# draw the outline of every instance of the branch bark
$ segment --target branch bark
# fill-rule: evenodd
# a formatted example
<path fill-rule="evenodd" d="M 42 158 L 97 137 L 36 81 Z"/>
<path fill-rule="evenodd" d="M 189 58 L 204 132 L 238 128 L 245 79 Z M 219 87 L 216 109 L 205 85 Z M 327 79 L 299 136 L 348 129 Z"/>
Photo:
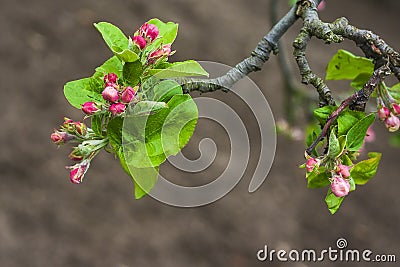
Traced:
<path fill-rule="evenodd" d="M 268 34 L 263 37 L 249 57 L 238 64 L 224 75 L 213 79 L 182 79 L 181 82 L 184 93 L 189 93 L 193 91 L 199 91 L 203 93 L 221 90 L 226 92 L 237 82 L 252 72 L 261 70 L 265 62 L 268 61 L 271 52 L 278 53 L 278 41 L 295 22 L 299 18 L 296 14 L 297 8 L 296 4 L 284 17 L 279 20 L 268 33 Z M 313 0 L 318 4 L 323 0 Z"/>

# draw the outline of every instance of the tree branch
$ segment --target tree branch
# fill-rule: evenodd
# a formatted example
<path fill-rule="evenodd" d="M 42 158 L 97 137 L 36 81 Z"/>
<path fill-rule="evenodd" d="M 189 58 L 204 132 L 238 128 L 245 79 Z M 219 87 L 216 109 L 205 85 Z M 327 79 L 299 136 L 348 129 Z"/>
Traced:
<path fill-rule="evenodd" d="M 275 24 L 268 34 L 263 37 L 249 57 L 238 64 L 224 75 L 213 79 L 182 79 L 181 82 L 184 93 L 188 93 L 194 91 L 199 91 L 203 93 L 215 91 L 221 89 L 226 92 L 238 81 L 252 72 L 261 70 L 265 62 L 269 59 L 271 51 L 278 53 L 277 46 L 279 40 L 288 29 L 295 23 L 298 18 L 296 14 L 297 8 L 296 4 L 280 21 Z M 314 0 L 318 3 L 323 0 Z"/>
<path fill-rule="evenodd" d="M 342 102 L 340 106 L 331 114 L 323 128 L 320 134 L 312 144 L 305 150 L 309 156 L 315 148 L 318 143 L 326 136 L 329 131 L 329 129 L 343 110 L 348 107 L 353 110 L 363 111 L 367 102 L 377 86 L 391 73 L 390 69 L 388 65 L 384 65 L 379 68 L 375 70 L 372 76 L 362 89 L 353 94 Z"/>

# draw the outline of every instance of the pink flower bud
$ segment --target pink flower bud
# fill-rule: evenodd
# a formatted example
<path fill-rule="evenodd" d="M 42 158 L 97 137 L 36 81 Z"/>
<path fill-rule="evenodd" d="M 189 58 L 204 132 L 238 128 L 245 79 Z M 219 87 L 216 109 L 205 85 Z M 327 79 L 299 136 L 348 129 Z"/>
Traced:
<path fill-rule="evenodd" d="M 390 114 L 390 110 L 386 107 L 385 106 L 381 107 L 378 111 L 378 115 L 379 119 L 383 121 L 388 118 Z"/>
<path fill-rule="evenodd" d="M 104 77 L 104 79 L 103 79 L 106 84 L 108 83 L 112 83 L 112 84 L 116 83 L 118 78 L 116 74 L 114 73 L 108 73 L 110 74 L 106 74 Z"/>
<path fill-rule="evenodd" d="M 392 109 L 394 115 L 399 115 L 400 113 L 400 105 L 396 103 L 392 103 L 391 105 Z"/>
<path fill-rule="evenodd" d="M 350 190 L 350 185 L 349 181 L 341 177 L 342 176 L 337 176 L 335 175 L 332 180 L 331 185 L 331 189 L 333 194 L 337 197 L 342 197 L 348 195 L 348 194 Z"/>
<path fill-rule="evenodd" d="M 85 114 L 92 115 L 96 113 L 96 112 L 100 110 L 99 109 L 96 104 L 97 103 L 91 102 L 87 102 L 82 105 L 82 110 Z"/>
<path fill-rule="evenodd" d="M 393 114 L 391 112 L 390 117 L 389 117 L 385 120 L 385 124 L 389 132 L 394 132 L 398 130 L 400 126 L 400 119 Z"/>
<path fill-rule="evenodd" d="M 69 141 L 74 139 L 76 137 L 73 135 L 71 135 L 66 132 L 62 132 L 57 130 L 53 130 L 55 131 L 51 134 L 51 138 L 54 143 L 58 145 L 61 145 L 67 143 Z"/>
<path fill-rule="evenodd" d="M 132 41 L 133 39 L 133 41 L 139 48 L 141 50 L 147 45 L 146 41 L 142 36 L 138 35 L 139 36 L 133 36 Z"/>
<path fill-rule="evenodd" d="M 130 103 L 134 97 L 136 93 L 134 89 L 135 88 L 133 88 L 129 86 L 122 92 L 121 98 L 122 102 L 126 103 Z"/>
<path fill-rule="evenodd" d="M 163 45 L 160 49 L 158 49 L 149 54 L 148 58 L 148 62 L 151 64 L 154 64 L 155 62 L 163 57 L 167 57 L 171 55 L 172 55 L 171 46 L 170 44 L 165 44 L 167 45 Z"/>
<path fill-rule="evenodd" d="M 90 166 L 90 162 L 89 160 L 85 160 L 73 166 L 68 166 L 65 168 L 70 169 L 70 179 L 72 183 L 77 184 L 81 183 L 85 174 Z"/>
<path fill-rule="evenodd" d="M 76 133 L 77 133 L 82 136 L 85 136 L 87 133 L 87 127 L 84 123 L 80 122 L 74 122 L 75 129 Z"/>
<path fill-rule="evenodd" d="M 316 159 L 311 157 L 312 158 L 309 158 L 306 162 L 306 168 L 307 172 L 312 172 L 315 166 L 317 165 L 318 168 L 319 160 Z"/>
<path fill-rule="evenodd" d="M 111 112 L 113 116 L 120 114 L 124 112 L 126 107 L 125 104 L 119 103 L 114 103 L 116 104 L 112 104 L 109 108 L 110 113 Z"/>
<path fill-rule="evenodd" d="M 146 22 L 140 27 L 139 31 L 140 35 L 144 36 L 144 37 L 149 39 L 151 41 L 155 40 L 158 36 L 159 34 L 159 30 L 156 25 L 150 24 Z"/>
<path fill-rule="evenodd" d="M 104 99 L 108 101 L 113 102 L 114 102 L 118 101 L 119 97 L 118 89 L 117 91 L 114 87 L 108 86 L 103 90 L 102 94 L 103 98 Z"/>
<path fill-rule="evenodd" d="M 337 173 L 342 175 L 343 178 L 347 178 L 350 177 L 350 167 L 345 165 L 339 164 L 338 166 Z"/>

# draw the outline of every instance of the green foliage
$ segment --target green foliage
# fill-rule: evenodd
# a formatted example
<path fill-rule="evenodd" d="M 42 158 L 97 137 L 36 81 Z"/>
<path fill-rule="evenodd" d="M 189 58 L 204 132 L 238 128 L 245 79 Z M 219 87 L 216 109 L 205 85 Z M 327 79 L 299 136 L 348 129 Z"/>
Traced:
<path fill-rule="evenodd" d="M 365 73 L 365 75 L 373 73 L 374 67 L 372 60 L 362 57 L 356 56 L 349 52 L 345 50 L 338 50 L 337 54 L 334 55 L 328 64 L 326 72 L 326 80 L 352 80 L 357 78 L 361 74 Z"/>
<path fill-rule="evenodd" d="M 135 86 L 139 83 L 141 79 L 141 75 L 143 71 L 143 67 L 140 61 L 137 61 L 133 62 L 126 62 L 123 67 L 123 79 L 126 85 Z"/>
<path fill-rule="evenodd" d="M 96 79 L 91 77 L 69 82 L 64 86 L 64 95 L 71 105 L 79 109 L 80 109 L 82 105 L 86 102 L 93 101 L 102 103 L 104 101 L 100 93 L 102 89 L 101 83 Z"/>
<path fill-rule="evenodd" d="M 308 188 L 319 188 L 328 186 L 330 184 L 329 177 L 324 166 L 319 168 L 314 168 L 313 172 L 307 173 Z"/>
<path fill-rule="evenodd" d="M 178 30 L 178 24 L 171 22 L 169 22 L 165 23 L 160 20 L 156 18 L 155 18 L 148 21 L 149 24 L 152 24 L 157 26 L 159 30 L 159 34 L 161 37 L 163 44 L 169 44 L 173 43 L 176 38 Z"/>
<path fill-rule="evenodd" d="M 178 77 L 191 76 L 208 76 L 208 73 L 203 69 L 199 63 L 193 60 L 189 60 L 187 61 L 181 62 L 177 62 L 169 65 L 168 68 L 164 69 L 153 69 L 149 70 L 149 74 L 153 75 L 158 78 L 161 79 Z"/>
<path fill-rule="evenodd" d="M 94 24 L 95 28 L 99 31 L 108 47 L 115 53 L 120 52 L 126 49 L 128 49 L 128 39 L 122 31 L 117 27 L 110 23 L 106 22 L 100 22 Z"/>
<path fill-rule="evenodd" d="M 363 143 L 368 129 L 374 121 L 375 119 L 375 114 L 370 114 L 356 123 L 348 132 L 347 135 L 347 141 L 346 145 L 347 149 L 351 151 L 355 151 L 359 150 L 362 146 Z"/>
<path fill-rule="evenodd" d="M 369 159 L 365 160 L 358 163 L 351 169 L 351 175 L 354 180 L 355 184 L 363 185 L 367 182 L 376 174 L 379 163 L 381 159 L 381 153 L 375 153 L 368 153 Z"/>
<path fill-rule="evenodd" d="M 325 124 L 329 117 L 337 108 L 336 106 L 325 106 L 314 110 L 314 115 L 317 120 L 322 124 Z"/>
<path fill-rule="evenodd" d="M 344 197 L 337 197 L 332 193 L 331 189 L 329 189 L 327 195 L 325 199 L 325 201 L 331 214 L 335 214 L 340 207 L 344 199 Z"/>

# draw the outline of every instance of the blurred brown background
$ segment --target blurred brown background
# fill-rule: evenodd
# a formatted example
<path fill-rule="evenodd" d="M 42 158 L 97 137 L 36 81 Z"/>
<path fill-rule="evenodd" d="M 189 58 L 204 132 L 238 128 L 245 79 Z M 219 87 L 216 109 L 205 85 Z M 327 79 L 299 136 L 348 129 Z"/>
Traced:
<path fill-rule="evenodd" d="M 375 125 L 378 141 L 368 145 L 368 150 L 385 152 L 376 177 L 348 197 L 337 214 L 331 217 L 324 204 L 325 190 L 308 190 L 302 172 L 297 167 L 303 160 L 304 144 L 279 137 L 275 161 L 267 180 L 260 189 L 253 194 L 246 192 L 257 156 L 257 148 L 252 152 L 252 163 L 244 178 L 234 190 L 220 201 L 204 207 L 191 209 L 176 208 L 164 205 L 148 197 L 138 201 L 133 200 L 133 184 L 110 154 L 103 153 L 95 160 L 83 183 L 78 186 L 71 184 L 64 166 L 71 163 L 66 159 L 70 149 L 66 146 L 58 150 L 49 138 L 52 129 L 58 126 L 65 115 L 77 120 L 82 117 L 81 112 L 73 109 L 63 97 L 62 86 L 67 81 L 91 75 L 95 67 L 111 55 L 91 23 L 99 21 L 109 21 L 119 26 L 128 34 L 152 17 L 178 22 L 181 28 L 174 49 L 178 51 L 171 60 L 196 59 L 214 61 L 234 65 L 248 55 L 262 36 L 272 27 L 269 18 L 269 1 L 209 0 L 198 1 L 192 0 L 133 0 L 97 1 L 23 0 L 9 1 L 1 0 L 0 5 L 0 71 L 2 94 L 0 101 L 1 132 L 0 167 L 0 266 L 174 266 L 282 266 L 281 262 L 259 263 L 255 253 L 265 245 L 275 249 L 313 248 L 321 250 L 334 245 L 339 237 L 347 238 L 350 248 L 369 249 L 377 253 L 395 253 L 400 258 L 399 205 L 398 151 L 387 144 L 388 135 L 381 125 Z M 398 1 L 330 0 L 320 16 L 329 22 L 340 16 L 347 16 L 353 25 L 374 30 L 396 49 L 400 50 Z M 281 118 L 281 79 L 276 59 L 273 55 L 262 71 L 251 75 L 268 99 L 276 118 Z M 308 50 L 311 66 L 322 75 L 329 59 L 341 45 L 326 46 L 316 40 Z M 222 141 L 225 133 L 215 126 L 215 134 L 200 127 L 207 123 L 201 121 L 189 151 L 195 151 L 192 157 L 196 157 L 196 141 L 207 135 Z M 299 26 L 298 24 L 283 38 L 291 55 L 291 43 Z M 161 170 L 166 176 L 175 172 L 167 163 Z M 228 100 L 232 97 L 221 92 L 210 96 Z M 348 41 L 343 46 L 359 54 L 358 50 Z M 201 180 L 202 175 L 196 175 L 196 183 L 201 184 L 209 179 Z M 286 1 L 282 1 L 282 15 L 287 8 Z M 291 266 L 308 266 L 308 263 L 296 263 Z M 325 262 L 327 267 L 341 264 Z M 365 266 L 362 262 L 351 266 Z"/>

